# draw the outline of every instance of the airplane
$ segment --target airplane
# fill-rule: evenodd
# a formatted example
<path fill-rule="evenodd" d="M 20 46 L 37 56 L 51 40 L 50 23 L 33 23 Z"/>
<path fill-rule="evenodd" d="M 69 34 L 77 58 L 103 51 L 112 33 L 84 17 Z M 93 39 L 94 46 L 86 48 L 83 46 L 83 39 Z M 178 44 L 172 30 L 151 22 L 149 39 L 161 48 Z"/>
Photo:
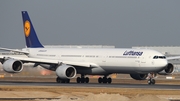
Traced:
<path fill-rule="evenodd" d="M 107 77 L 114 73 L 129 74 L 133 79 L 138 80 L 146 80 L 149 74 L 153 75 L 158 73 L 161 74 L 171 74 L 174 70 L 174 66 L 170 63 L 168 63 L 167 58 L 161 53 L 157 51 L 148 49 L 143 49 L 121 48 L 111 48 L 113 49 L 105 48 L 100 49 L 92 48 L 45 48 L 41 43 L 38 38 L 34 28 L 27 11 L 22 11 L 22 16 L 24 29 L 24 33 L 26 42 L 26 47 L 21 50 L 10 49 L 1 47 L 0 50 L 4 50 L 9 51 L 22 53 L 28 56 L 27 58 L 21 57 L 9 57 L 5 55 L 0 56 L 0 60 L 3 66 L 3 70 L 9 73 L 17 73 L 23 71 L 23 63 L 34 63 L 34 67 L 39 65 L 49 70 L 55 71 L 57 76 L 56 81 L 58 83 L 70 83 L 70 80 L 80 74 L 80 77 L 77 77 L 76 80 L 77 83 L 89 83 L 89 77 L 86 75 L 100 75 L 104 77 L 98 77 L 98 83 L 111 83 L 112 81 L 111 77 Z M 148 84 L 155 84 L 155 81 L 153 77 L 148 78 Z M 174 59 L 173 57 L 169 59 Z"/>

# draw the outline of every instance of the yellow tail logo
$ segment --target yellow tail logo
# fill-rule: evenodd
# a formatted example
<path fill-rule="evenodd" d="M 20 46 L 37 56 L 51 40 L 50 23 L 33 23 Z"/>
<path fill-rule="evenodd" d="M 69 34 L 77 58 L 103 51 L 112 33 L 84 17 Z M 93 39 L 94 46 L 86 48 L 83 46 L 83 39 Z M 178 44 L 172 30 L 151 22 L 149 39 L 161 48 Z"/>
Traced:
<path fill-rule="evenodd" d="M 30 23 L 27 19 L 27 21 L 25 21 L 24 28 L 24 32 L 26 37 L 28 37 L 30 34 L 30 30 L 31 28 Z"/>

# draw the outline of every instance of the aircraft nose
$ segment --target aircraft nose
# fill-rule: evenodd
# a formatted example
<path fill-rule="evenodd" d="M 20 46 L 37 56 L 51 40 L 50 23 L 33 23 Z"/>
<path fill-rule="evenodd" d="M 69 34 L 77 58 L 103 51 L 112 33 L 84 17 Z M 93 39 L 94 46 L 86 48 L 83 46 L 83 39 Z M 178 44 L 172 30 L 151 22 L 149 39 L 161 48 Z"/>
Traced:
<path fill-rule="evenodd" d="M 167 66 L 168 65 L 168 61 L 165 59 L 162 64 L 164 64 L 164 66 Z"/>
<path fill-rule="evenodd" d="M 155 66 L 156 70 L 156 72 L 159 72 L 165 69 L 168 64 L 168 61 L 166 59 L 163 59 L 161 60 L 156 61 L 155 65 L 156 64 Z"/>
<path fill-rule="evenodd" d="M 160 61 L 159 60 L 159 64 L 158 62 L 160 68 L 164 68 L 168 65 L 168 61 L 165 59 Z"/>

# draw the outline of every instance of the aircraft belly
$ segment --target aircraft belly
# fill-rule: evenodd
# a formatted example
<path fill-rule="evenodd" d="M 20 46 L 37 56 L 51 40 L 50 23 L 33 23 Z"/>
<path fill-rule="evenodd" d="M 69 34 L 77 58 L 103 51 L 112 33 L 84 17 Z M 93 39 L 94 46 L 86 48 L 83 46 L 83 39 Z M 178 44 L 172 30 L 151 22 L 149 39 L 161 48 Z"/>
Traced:
<path fill-rule="evenodd" d="M 104 67 L 92 68 L 77 68 L 77 72 L 81 74 L 81 73 L 84 74 L 100 75 L 106 74 L 119 73 L 123 73 L 128 74 L 133 73 L 137 73 L 137 71 L 135 71 L 135 68 L 137 67 L 115 67 L 117 66 L 113 67 L 103 66 Z"/>
<path fill-rule="evenodd" d="M 114 66 L 113 67 L 111 66 L 112 67 L 107 66 L 106 67 L 102 67 L 106 72 L 113 73 L 125 73 L 129 74 L 132 73 L 136 73 L 135 68 L 137 67 L 128 67 L 122 66 L 124 67 Z"/>
<path fill-rule="evenodd" d="M 139 73 L 146 73 L 155 72 L 159 72 L 159 70 L 155 67 L 149 67 L 143 66 L 145 67 L 140 67 L 136 68 L 136 72 Z"/>
<path fill-rule="evenodd" d="M 101 67 L 95 68 L 86 68 L 78 67 L 80 68 L 75 68 L 77 69 L 77 73 L 80 74 L 86 74 L 95 75 L 99 75 L 108 74 L 108 72 L 107 72 L 103 69 Z"/>
<path fill-rule="evenodd" d="M 134 59 L 128 58 L 124 58 L 126 59 L 107 59 L 106 66 L 102 66 L 103 69 L 108 72 L 115 73 L 128 73 L 126 74 L 132 73 L 136 73 L 136 70 L 139 66 L 137 62 L 136 63 L 136 59 L 132 58 Z"/>

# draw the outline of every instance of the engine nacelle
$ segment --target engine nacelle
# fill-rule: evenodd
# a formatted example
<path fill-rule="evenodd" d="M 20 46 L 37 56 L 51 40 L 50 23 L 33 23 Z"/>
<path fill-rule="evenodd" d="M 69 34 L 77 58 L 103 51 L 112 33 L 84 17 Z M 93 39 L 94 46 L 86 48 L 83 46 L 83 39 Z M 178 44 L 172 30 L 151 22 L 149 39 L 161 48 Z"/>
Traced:
<path fill-rule="evenodd" d="M 18 73 L 22 71 L 23 69 L 23 63 L 21 61 L 13 59 L 9 59 L 5 61 L 2 66 L 3 66 L 4 71 L 8 72 L 9 73 Z"/>
<path fill-rule="evenodd" d="M 158 73 L 160 75 L 168 75 L 173 73 L 175 68 L 174 69 L 174 65 L 170 63 L 169 62 L 165 69 Z"/>
<path fill-rule="evenodd" d="M 71 79 L 75 77 L 77 73 L 76 69 L 72 66 L 63 64 L 61 66 L 57 67 L 56 72 L 56 74 L 59 78 L 64 79 Z"/>
<path fill-rule="evenodd" d="M 146 79 L 148 75 L 149 74 L 130 74 L 131 77 L 136 80 L 146 80 Z"/>

